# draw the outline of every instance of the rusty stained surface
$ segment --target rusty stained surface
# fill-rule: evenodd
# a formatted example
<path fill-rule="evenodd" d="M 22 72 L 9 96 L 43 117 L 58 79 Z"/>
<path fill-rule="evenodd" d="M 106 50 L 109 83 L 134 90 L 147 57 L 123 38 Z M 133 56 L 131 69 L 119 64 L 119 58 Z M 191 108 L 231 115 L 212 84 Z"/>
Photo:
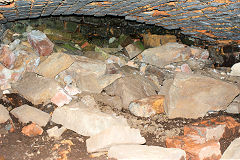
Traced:
<path fill-rule="evenodd" d="M 103 16 L 108 15 L 119 16 L 123 16 L 128 20 L 133 20 L 148 24 L 152 24 L 163 27 L 167 29 L 181 29 L 182 33 L 191 37 L 218 43 L 235 43 L 240 44 L 240 0 L 107 0 L 103 1 L 99 0 L 13 0 L 0 0 L 0 23 L 4 23 L 21 19 L 35 18 L 53 15 L 84 15 Z"/>

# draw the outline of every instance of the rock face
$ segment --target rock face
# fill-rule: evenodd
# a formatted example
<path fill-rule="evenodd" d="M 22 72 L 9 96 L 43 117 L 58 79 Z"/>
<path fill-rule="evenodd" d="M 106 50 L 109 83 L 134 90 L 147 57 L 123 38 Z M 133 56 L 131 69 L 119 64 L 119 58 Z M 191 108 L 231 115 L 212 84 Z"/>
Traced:
<path fill-rule="evenodd" d="M 57 74 L 66 69 L 71 65 L 74 61 L 71 57 L 70 55 L 63 53 L 56 52 L 51 55 L 37 67 L 36 72 L 37 73 L 45 77 L 54 78 Z"/>
<path fill-rule="evenodd" d="M 0 124 L 3 123 L 4 123 L 11 118 L 10 117 L 10 116 L 8 111 L 4 106 L 0 104 Z"/>
<path fill-rule="evenodd" d="M 108 86 L 104 89 L 108 95 L 113 95 L 118 96 L 120 97 L 122 101 L 123 107 L 127 109 L 131 101 L 132 101 L 149 96 L 156 95 L 156 91 L 158 90 L 158 87 L 152 82 L 146 78 L 141 76 L 135 75 L 133 76 L 126 76 L 118 79 L 110 85 Z"/>
<path fill-rule="evenodd" d="M 116 117 L 112 115 L 108 114 L 102 112 L 96 108 L 92 107 L 88 107 L 82 103 L 80 102 L 70 105 L 66 105 L 62 107 L 55 109 L 52 116 L 52 121 L 58 124 L 62 124 L 65 128 L 70 129 L 84 136 L 92 136 L 97 134 L 109 127 L 117 125 L 121 125 L 126 126 L 128 125 L 126 119 L 125 119 L 121 117 Z"/>
<path fill-rule="evenodd" d="M 175 118 L 179 117 L 190 118 L 196 118 L 204 116 L 208 111 L 217 111 L 226 109 L 227 107 L 232 101 L 239 93 L 238 87 L 232 84 L 219 80 L 204 76 L 191 74 L 177 73 L 173 81 L 165 98 L 165 110 L 169 118 Z"/>
<path fill-rule="evenodd" d="M 136 145 L 117 145 L 112 147 L 111 147 L 108 152 L 108 157 L 111 158 L 115 158 L 119 160 L 182 160 L 186 159 L 186 153 L 182 149 L 172 148 L 165 148 L 157 146 Z"/>
<path fill-rule="evenodd" d="M 223 154 L 220 160 L 228 160 L 232 159 L 231 160 L 235 159 L 237 159 L 235 160 L 240 159 L 240 153 L 239 155 L 240 145 L 240 138 L 235 139 L 234 141 L 232 141 L 230 145 L 227 149 Z"/>
<path fill-rule="evenodd" d="M 54 45 L 47 37 L 43 32 L 36 30 L 31 31 L 28 35 L 28 40 L 34 50 L 38 51 L 36 52 L 41 56 L 47 56 L 51 54 L 53 50 Z"/>
<path fill-rule="evenodd" d="M 130 103 L 129 108 L 130 112 L 136 116 L 145 117 L 150 117 L 152 115 L 162 113 L 164 112 L 164 96 L 160 95 L 156 95 L 154 96 L 150 96 L 142 99 L 136 100 Z"/>
<path fill-rule="evenodd" d="M 114 126 L 110 128 L 109 128 L 94 136 L 93 136 L 86 140 L 87 150 L 88 152 L 92 152 L 108 150 L 112 145 L 129 144 L 143 144 L 146 142 L 145 138 L 140 135 L 140 131 L 137 129 L 132 129 L 128 126 Z"/>
<path fill-rule="evenodd" d="M 142 57 L 142 61 L 149 64 L 158 66 L 159 67 L 163 67 L 168 64 L 175 62 L 184 61 L 191 57 L 191 52 L 190 47 L 188 47 L 182 44 L 174 43 L 167 43 L 165 45 L 153 48 L 150 48 L 145 50 L 141 53 Z"/>
<path fill-rule="evenodd" d="M 40 104 L 49 100 L 54 96 L 55 96 L 58 91 L 58 88 L 61 88 L 55 80 L 43 77 L 38 77 L 35 73 L 31 73 L 29 72 L 24 75 L 23 79 L 15 84 L 14 83 L 13 89 L 17 90 L 17 92 L 29 101 L 33 103 L 35 105 Z"/>
<path fill-rule="evenodd" d="M 39 125 L 40 126 L 45 126 L 48 122 L 50 120 L 50 116 L 49 114 L 38 109 L 27 105 L 23 105 L 21 106 L 16 108 L 11 111 L 11 115 L 12 114 L 17 118 L 23 123 L 33 122 Z"/>

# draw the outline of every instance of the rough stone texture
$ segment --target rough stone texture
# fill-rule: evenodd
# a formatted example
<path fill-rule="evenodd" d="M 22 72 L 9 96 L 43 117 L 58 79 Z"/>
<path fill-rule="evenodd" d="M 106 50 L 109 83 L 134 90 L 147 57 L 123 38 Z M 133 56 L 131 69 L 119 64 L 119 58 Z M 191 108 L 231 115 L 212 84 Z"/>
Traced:
<path fill-rule="evenodd" d="M 143 144 L 146 142 L 145 138 L 140 135 L 140 131 L 137 129 L 132 129 L 128 126 L 114 126 L 112 127 L 107 129 L 103 131 L 96 135 L 92 136 L 88 139 L 86 141 L 87 150 L 88 152 L 105 151 L 103 150 L 107 151 L 110 147 L 114 145 L 131 144 Z"/>
<path fill-rule="evenodd" d="M 220 159 L 221 155 L 220 146 L 221 139 L 228 140 L 232 139 L 234 137 L 238 137 L 240 132 L 239 130 L 240 128 L 240 124 L 237 122 L 231 117 L 221 116 L 222 117 L 211 118 L 211 119 L 193 123 L 184 127 L 184 135 L 182 136 L 178 136 L 166 139 L 166 146 L 172 148 L 172 147 L 176 148 L 180 148 L 186 151 L 187 155 L 187 159 L 198 159 L 196 160 L 205 159 L 212 159 L 210 160 Z"/>
<path fill-rule="evenodd" d="M 104 89 L 108 95 L 113 95 L 118 96 L 120 97 L 122 101 L 123 107 L 127 109 L 131 101 L 135 100 L 149 96 L 156 95 L 156 90 L 158 90 L 158 87 L 152 82 L 146 78 L 141 76 L 135 75 L 133 76 L 126 76 L 118 79 L 110 85 L 108 86 Z"/>
<path fill-rule="evenodd" d="M 123 16 L 128 20 L 135 20 L 139 22 L 144 22 L 148 24 L 154 24 L 158 26 L 161 26 L 167 29 L 181 29 L 183 34 L 209 41 L 215 41 L 219 43 L 239 42 L 240 38 L 239 29 L 239 0 L 228 0 L 220 1 L 222 0 L 206 1 L 171 1 L 167 0 L 161 1 L 156 1 L 152 0 L 148 1 L 143 0 L 133 1 L 117 1 L 113 0 L 101 1 L 92 1 L 88 0 L 84 1 L 65 1 L 61 0 L 57 1 L 48 0 L 44 1 L 39 0 L 33 1 L 22 1 L 18 0 L 16 1 L 8 0 L 11 2 L 1 4 L 0 9 L 1 18 L 0 22 L 3 23 L 19 19 L 36 18 L 41 16 L 60 15 L 86 15 L 103 16 L 108 15 Z"/>
<path fill-rule="evenodd" d="M 15 54 L 11 51 L 7 45 L 5 45 L 1 47 L 0 52 L 0 61 L 6 68 L 11 69 L 14 67 L 14 63 L 16 59 L 16 58 Z"/>
<path fill-rule="evenodd" d="M 52 98 L 54 96 L 55 96 L 58 91 L 58 88 L 60 88 L 58 84 L 55 80 L 43 77 L 39 77 L 34 73 L 29 72 L 24 75 L 23 79 L 12 86 L 18 93 L 31 102 L 36 105 L 39 104 L 46 102 Z"/>
<path fill-rule="evenodd" d="M 233 76 L 240 76 L 240 63 L 235 63 L 231 68 L 231 70 L 230 75 Z"/>
<path fill-rule="evenodd" d="M 10 117 L 8 110 L 7 110 L 5 106 L 4 108 L 4 106 L 0 104 L 0 124 L 3 123 L 4 123 L 11 118 Z"/>
<path fill-rule="evenodd" d="M 54 78 L 57 74 L 66 69 L 71 65 L 74 61 L 71 57 L 70 55 L 63 53 L 56 52 L 51 55 L 36 68 L 36 73 L 45 77 Z"/>
<path fill-rule="evenodd" d="M 129 108 L 130 112 L 136 116 L 145 117 L 150 117 L 152 115 L 162 113 L 164 112 L 164 96 L 160 95 L 156 95 L 154 96 L 150 96 L 142 99 L 136 100 L 130 103 Z"/>
<path fill-rule="evenodd" d="M 38 135 L 42 135 L 43 131 L 43 129 L 41 127 L 34 123 L 32 123 L 22 128 L 22 133 L 30 137 L 37 136 Z"/>
<path fill-rule="evenodd" d="M 33 49 L 37 51 L 37 53 L 41 56 L 46 56 L 50 55 L 53 51 L 54 44 L 51 42 L 43 32 L 36 30 L 31 31 L 28 35 L 28 40 L 31 45 L 33 48 Z"/>
<path fill-rule="evenodd" d="M 65 128 L 70 129 L 78 133 L 79 134 L 86 136 L 91 136 L 95 135 L 108 128 L 113 126 L 120 125 L 126 126 L 128 125 L 126 120 L 122 117 L 118 117 L 108 114 L 102 112 L 98 109 L 93 107 L 89 107 L 80 102 L 69 105 L 66 105 L 62 107 L 58 107 L 58 108 L 54 110 L 52 117 L 52 121 L 58 124 L 62 124 Z"/>
<path fill-rule="evenodd" d="M 170 42 L 176 42 L 176 36 L 172 35 L 154 35 L 153 33 L 153 35 L 149 33 L 150 34 L 144 34 L 143 37 L 144 46 L 149 47 L 157 47 L 161 45 L 163 45 Z"/>
<path fill-rule="evenodd" d="M 45 126 L 48 122 L 50 120 L 50 116 L 49 114 L 38 109 L 27 105 L 23 105 L 21 106 L 16 108 L 11 111 L 11 115 L 12 114 L 17 118 L 18 118 L 20 122 L 24 123 L 33 122 L 39 125 L 40 126 Z"/>
<path fill-rule="evenodd" d="M 233 159 L 231 160 L 236 159 L 240 159 L 240 153 L 239 155 L 240 145 L 240 138 L 236 138 L 235 140 L 231 142 L 230 146 L 225 151 L 222 156 L 220 160 L 228 160 Z"/>
<path fill-rule="evenodd" d="M 186 158 L 186 154 L 183 150 L 175 148 L 165 148 L 157 146 L 136 145 L 117 145 L 112 147 L 111 147 L 108 152 L 108 157 L 111 158 L 115 158 L 119 160 L 183 160 Z"/>
<path fill-rule="evenodd" d="M 133 58 L 142 52 L 143 50 L 138 47 L 137 45 L 133 44 L 129 44 L 129 45 L 125 47 L 125 52 L 124 52 L 131 60 Z"/>
<path fill-rule="evenodd" d="M 62 105 L 69 104 L 71 102 L 72 98 L 66 93 L 65 92 L 63 89 L 59 89 L 57 93 L 51 98 L 51 102 L 55 104 L 59 107 L 64 106 Z"/>
<path fill-rule="evenodd" d="M 219 80 L 204 76 L 192 74 L 181 73 L 177 73 L 173 81 L 165 98 L 165 111 L 169 118 L 183 117 L 188 118 L 196 118 L 204 116 L 208 111 L 214 111 L 225 110 L 232 101 L 239 93 L 238 87 L 232 84 Z"/>
<path fill-rule="evenodd" d="M 164 67 L 164 66 L 174 62 L 177 62 L 184 61 L 190 58 L 191 54 L 191 52 L 190 47 L 188 47 L 182 44 L 174 43 L 167 43 L 165 45 L 153 48 L 150 48 L 145 50 L 141 53 L 143 62 L 148 63 L 152 65 L 155 65 L 159 67 Z"/>
<path fill-rule="evenodd" d="M 90 59 L 86 57 L 80 56 L 73 56 L 75 62 L 67 69 L 59 74 L 59 80 L 65 81 L 65 77 L 71 77 L 71 81 L 73 81 L 76 85 L 80 91 L 84 91 L 94 93 L 100 93 L 104 87 L 105 87 L 111 83 L 122 75 L 105 75 L 106 69 L 106 65 L 104 62 L 97 60 Z"/>
<path fill-rule="evenodd" d="M 61 137 L 62 133 L 67 129 L 64 127 L 58 128 L 56 125 L 55 127 L 48 129 L 47 132 L 49 136 L 49 137 L 53 137 L 57 139 Z"/>

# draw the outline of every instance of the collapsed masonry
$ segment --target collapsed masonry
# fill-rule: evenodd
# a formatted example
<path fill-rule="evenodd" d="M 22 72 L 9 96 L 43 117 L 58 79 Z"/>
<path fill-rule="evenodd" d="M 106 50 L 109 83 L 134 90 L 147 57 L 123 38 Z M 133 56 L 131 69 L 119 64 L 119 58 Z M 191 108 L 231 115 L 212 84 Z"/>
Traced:
<path fill-rule="evenodd" d="M 47 16 L 66 15 L 83 15 L 104 16 L 108 15 L 121 16 L 128 20 L 134 20 L 138 22 L 142 22 L 148 24 L 152 24 L 163 27 L 167 29 L 180 29 L 183 34 L 188 35 L 194 38 L 198 38 L 204 40 L 217 43 L 235 43 L 240 44 L 240 0 L 164 0 L 107 0 L 105 1 L 97 0 L 32 0 L 0 0 L 0 23 L 6 23 L 12 21 L 23 19 L 43 17 Z"/>

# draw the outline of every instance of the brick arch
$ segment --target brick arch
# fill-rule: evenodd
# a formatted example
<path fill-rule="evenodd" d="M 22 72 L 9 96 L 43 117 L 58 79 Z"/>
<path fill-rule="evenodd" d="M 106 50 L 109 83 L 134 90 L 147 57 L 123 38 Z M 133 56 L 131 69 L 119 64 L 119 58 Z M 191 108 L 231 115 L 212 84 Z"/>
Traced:
<path fill-rule="evenodd" d="M 225 43 L 234 42 L 240 44 L 240 0 L 104 0 L 47 0 L 0 0 L 0 23 L 4 23 L 21 19 L 35 18 L 53 15 L 83 15 L 104 16 L 108 15 L 119 16 L 123 16 L 128 20 L 134 20 L 138 22 L 142 22 L 148 24 L 152 24 L 163 27 L 167 29 L 181 29 L 183 34 L 204 40 L 217 42 L 220 43 Z"/>

